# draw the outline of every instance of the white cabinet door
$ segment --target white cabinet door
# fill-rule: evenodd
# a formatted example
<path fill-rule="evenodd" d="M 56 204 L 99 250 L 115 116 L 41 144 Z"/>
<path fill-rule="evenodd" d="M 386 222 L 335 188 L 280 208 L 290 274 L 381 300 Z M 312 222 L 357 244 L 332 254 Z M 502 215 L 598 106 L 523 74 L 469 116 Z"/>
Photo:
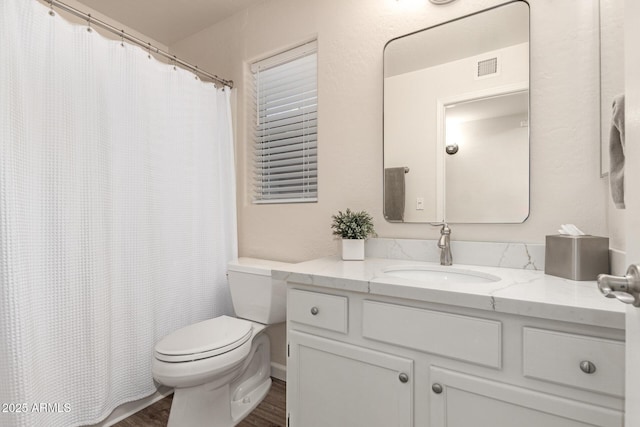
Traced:
<path fill-rule="evenodd" d="M 412 360 L 294 331 L 289 331 L 289 354 L 287 374 L 287 399 L 290 427 L 411 427 L 413 423 L 413 387 L 414 377 Z"/>
<path fill-rule="evenodd" d="M 439 368 L 431 367 L 430 372 L 431 383 L 436 390 L 431 393 L 431 427 L 542 427 L 623 427 L 623 416 L 621 412 L 531 390 Z"/>

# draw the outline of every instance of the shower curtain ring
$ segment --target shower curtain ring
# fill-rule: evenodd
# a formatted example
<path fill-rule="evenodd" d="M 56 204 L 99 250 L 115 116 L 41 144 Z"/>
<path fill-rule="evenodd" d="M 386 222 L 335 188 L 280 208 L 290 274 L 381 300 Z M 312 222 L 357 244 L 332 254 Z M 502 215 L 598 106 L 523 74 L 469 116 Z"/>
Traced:
<path fill-rule="evenodd" d="M 49 0 L 50 9 L 49 14 L 51 16 L 55 16 L 55 13 L 53 9 L 53 0 Z"/>
<path fill-rule="evenodd" d="M 125 33 L 123 29 L 121 29 L 121 46 L 124 47 L 125 47 L 124 40 L 124 35 Z"/>
<path fill-rule="evenodd" d="M 87 26 L 88 24 L 87 30 L 90 34 L 92 32 L 91 23 L 91 14 L 88 14 L 87 17 Z"/>
<path fill-rule="evenodd" d="M 151 59 L 152 58 L 151 53 L 151 44 L 152 43 L 148 42 L 148 59 Z"/>
<path fill-rule="evenodd" d="M 198 70 L 198 66 L 196 65 L 194 69 L 195 79 L 198 80 L 199 80 L 198 74 L 196 73 L 200 70 Z"/>
<path fill-rule="evenodd" d="M 177 58 L 176 55 L 173 55 L 172 61 L 173 65 L 173 68 L 176 72 L 177 70 L 177 65 L 176 67 L 177 60 L 176 62 Z"/>

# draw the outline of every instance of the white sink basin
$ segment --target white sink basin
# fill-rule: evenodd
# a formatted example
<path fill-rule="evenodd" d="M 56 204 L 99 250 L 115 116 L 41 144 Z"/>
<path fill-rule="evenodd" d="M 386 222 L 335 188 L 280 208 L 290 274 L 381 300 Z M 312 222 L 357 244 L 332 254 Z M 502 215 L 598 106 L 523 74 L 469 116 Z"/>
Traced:
<path fill-rule="evenodd" d="M 443 284 L 446 283 L 487 283 L 500 281 L 499 277 L 486 273 L 471 270 L 459 269 L 451 267 L 421 266 L 394 266 L 386 268 L 383 272 L 388 276 L 422 282 L 437 283 Z"/>

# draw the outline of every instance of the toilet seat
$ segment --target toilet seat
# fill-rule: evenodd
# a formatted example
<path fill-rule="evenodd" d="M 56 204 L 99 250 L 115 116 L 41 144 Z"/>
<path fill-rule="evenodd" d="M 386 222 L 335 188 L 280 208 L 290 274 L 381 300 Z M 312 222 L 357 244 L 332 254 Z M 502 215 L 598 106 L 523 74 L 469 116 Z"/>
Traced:
<path fill-rule="evenodd" d="M 168 335 L 155 345 L 155 358 L 161 361 L 173 363 L 188 362 L 210 358 L 234 350 L 246 342 L 251 338 L 253 326 L 251 322 L 241 319 L 225 316 L 220 316 L 179 329 Z"/>

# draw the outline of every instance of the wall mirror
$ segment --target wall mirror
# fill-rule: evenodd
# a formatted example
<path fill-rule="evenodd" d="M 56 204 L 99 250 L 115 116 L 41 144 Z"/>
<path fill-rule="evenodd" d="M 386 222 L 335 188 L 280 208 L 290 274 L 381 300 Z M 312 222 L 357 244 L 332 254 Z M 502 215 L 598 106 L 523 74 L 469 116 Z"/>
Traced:
<path fill-rule="evenodd" d="M 490 9 L 396 38 L 386 44 L 384 51 L 384 217 L 391 222 L 522 223 L 529 215 L 529 7 L 525 1 L 514 1 Z"/>
<path fill-rule="evenodd" d="M 612 116 L 612 107 L 613 99 L 624 92 L 624 0 L 600 0 L 599 4 L 600 22 L 600 92 L 601 104 L 600 108 L 601 126 L 601 176 L 605 176 L 609 171 L 609 144 Z"/>

